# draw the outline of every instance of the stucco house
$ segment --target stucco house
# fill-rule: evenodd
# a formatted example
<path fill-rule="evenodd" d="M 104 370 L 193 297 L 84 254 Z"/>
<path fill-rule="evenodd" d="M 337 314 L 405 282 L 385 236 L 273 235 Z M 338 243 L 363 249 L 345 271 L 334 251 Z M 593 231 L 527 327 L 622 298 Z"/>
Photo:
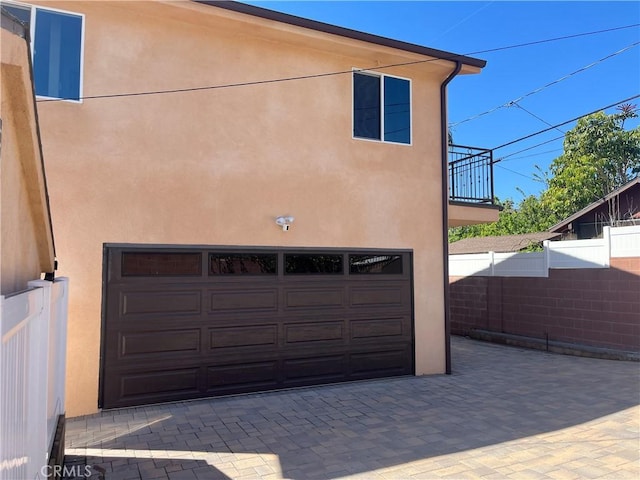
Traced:
<path fill-rule="evenodd" d="M 497 220 L 489 194 L 449 200 L 445 86 L 458 75 L 480 73 L 484 61 L 232 2 L 192 1 L 103 2 L 49 0 L 21 3 L 5 2 L 33 31 L 35 81 L 44 150 L 46 154 L 60 274 L 73 278 L 69 315 L 67 381 L 67 415 L 87 414 L 106 408 L 305 385 L 400 375 L 443 373 L 449 369 L 446 294 L 448 288 L 446 226 Z"/>

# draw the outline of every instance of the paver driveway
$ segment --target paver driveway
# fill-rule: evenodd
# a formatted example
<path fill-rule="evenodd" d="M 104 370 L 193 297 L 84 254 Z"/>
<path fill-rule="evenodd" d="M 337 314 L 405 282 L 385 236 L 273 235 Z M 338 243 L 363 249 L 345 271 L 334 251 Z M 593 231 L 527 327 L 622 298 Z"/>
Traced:
<path fill-rule="evenodd" d="M 70 419 L 67 424 L 67 445 L 68 465 L 95 465 L 92 478 L 120 479 L 302 479 L 359 478 L 365 479 L 448 478 L 584 479 L 588 478 L 637 479 L 640 475 L 640 384 L 638 363 L 572 357 L 483 343 L 456 337 L 452 343 L 454 374 L 382 380 L 107 411 L 92 416 Z"/>

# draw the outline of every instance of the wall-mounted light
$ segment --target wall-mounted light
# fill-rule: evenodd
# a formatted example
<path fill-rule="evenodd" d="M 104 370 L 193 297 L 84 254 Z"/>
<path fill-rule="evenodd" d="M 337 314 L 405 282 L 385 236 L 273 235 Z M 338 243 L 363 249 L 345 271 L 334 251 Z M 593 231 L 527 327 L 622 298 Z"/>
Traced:
<path fill-rule="evenodd" d="M 287 231 L 290 229 L 291 225 L 295 219 L 291 216 L 287 215 L 288 216 L 278 216 L 275 221 L 277 225 L 281 227 L 283 231 Z"/>

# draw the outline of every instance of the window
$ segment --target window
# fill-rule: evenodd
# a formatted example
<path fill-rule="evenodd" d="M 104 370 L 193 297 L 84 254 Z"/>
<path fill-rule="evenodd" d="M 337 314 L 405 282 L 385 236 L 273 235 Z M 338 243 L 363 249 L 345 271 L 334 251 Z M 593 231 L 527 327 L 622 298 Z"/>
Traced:
<path fill-rule="evenodd" d="M 367 72 L 353 72 L 353 134 L 354 138 L 360 138 L 407 144 L 411 144 L 411 92 L 409 80 L 385 75 L 380 75 Z"/>
<path fill-rule="evenodd" d="M 285 274 L 343 274 L 343 259 L 342 255 L 336 254 L 285 254 L 284 258 L 285 262 Z"/>
<path fill-rule="evenodd" d="M 376 255 L 349 255 L 350 271 L 351 274 L 402 274 L 403 272 L 401 255 L 391 255 L 380 254 Z"/>
<path fill-rule="evenodd" d="M 84 16 L 50 9 L 13 4 L 7 4 L 3 2 L 1 7 L 28 26 L 31 32 L 34 81 L 36 95 L 44 97 L 79 101 L 81 96 L 82 82 L 82 57 Z"/>
<path fill-rule="evenodd" d="M 202 258 L 200 253 L 181 253 L 159 252 L 124 252 L 122 255 L 122 276 L 200 276 L 202 269 Z"/>
<path fill-rule="evenodd" d="M 275 275 L 277 272 L 277 254 L 230 254 L 223 253 L 219 254 L 209 254 L 209 275 L 228 274 L 252 274 L 256 275 L 265 274 L 270 274 Z"/>

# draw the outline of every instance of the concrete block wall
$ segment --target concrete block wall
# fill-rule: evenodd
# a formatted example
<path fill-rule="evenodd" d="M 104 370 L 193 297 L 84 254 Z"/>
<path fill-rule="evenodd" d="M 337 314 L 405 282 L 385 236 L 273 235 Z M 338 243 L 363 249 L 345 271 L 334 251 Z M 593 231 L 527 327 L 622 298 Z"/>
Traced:
<path fill-rule="evenodd" d="M 551 269 L 548 278 L 514 277 L 451 277 L 451 330 L 453 334 L 466 335 L 470 330 L 477 329 L 540 338 L 571 343 L 628 351 L 640 351 L 640 257 L 630 258 L 612 258 L 610 269 Z"/>

